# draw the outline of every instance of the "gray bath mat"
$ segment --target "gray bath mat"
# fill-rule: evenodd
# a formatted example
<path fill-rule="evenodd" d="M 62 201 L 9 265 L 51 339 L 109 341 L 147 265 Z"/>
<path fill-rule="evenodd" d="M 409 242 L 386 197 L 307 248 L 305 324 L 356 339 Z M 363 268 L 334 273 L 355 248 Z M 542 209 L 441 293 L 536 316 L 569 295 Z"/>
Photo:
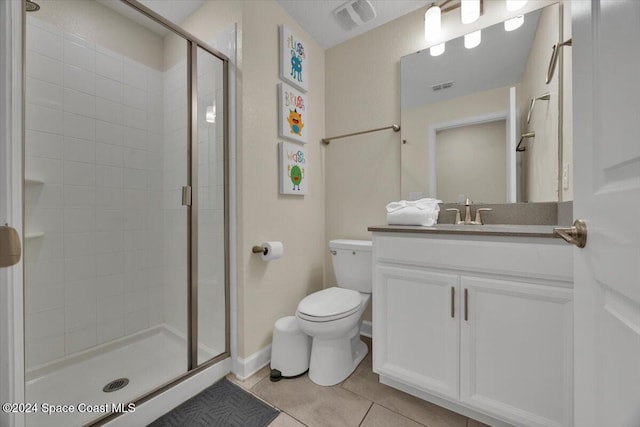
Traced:
<path fill-rule="evenodd" d="M 278 416 L 279 411 L 266 404 L 238 386 L 224 378 L 197 395 L 178 406 L 153 422 L 147 427 L 190 427 L 194 426 L 209 427 L 219 426 L 230 427 L 265 427 Z"/>

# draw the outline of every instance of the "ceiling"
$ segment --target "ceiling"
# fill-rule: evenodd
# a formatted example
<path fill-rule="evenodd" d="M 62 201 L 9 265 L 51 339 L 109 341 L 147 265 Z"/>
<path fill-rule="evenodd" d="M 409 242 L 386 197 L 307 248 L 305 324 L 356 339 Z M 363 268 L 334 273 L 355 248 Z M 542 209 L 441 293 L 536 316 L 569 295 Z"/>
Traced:
<path fill-rule="evenodd" d="M 327 49 L 366 32 L 409 13 L 433 3 L 433 0 L 369 0 L 376 12 L 376 17 L 370 21 L 349 31 L 345 31 L 338 23 L 333 15 L 332 11 L 348 2 L 344 0 L 276 0 L 280 5 L 322 48 Z"/>
<path fill-rule="evenodd" d="M 178 25 L 205 3 L 205 0 L 137 0 L 142 4 L 160 15 L 166 19 Z M 95 0 L 99 3 L 114 10 L 119 13 L 140 24 L 163 37 L 171 31 L 156 23 L 145 16 L 135 11 L 130 7 L 118 0 Z"/>
<path fill-rule="evenodd" d="M 372 20 L 349 31 L 344 30 L 334 18 L 333 11 L 348 2 L 344 0 L 277 0 L 280 6 L 323 48 L 327 49 L 416 10 L 431 4 L 434 0 L 369 0 L 376 13 L 376 17 Z M 142 4 L 172 22 L 179 24 L 192 14 L 208 0 L 137 0 Z M 153 24 L 150 20 L 133 11 L 119 0 L 96 0 L 100 3 L 118 12 L 143 25 L 162 36 L 166 35 L 169 31 L 158 25 Z"/>
<path fill-rule="evenodd" d="M 401 58 L 401 108 L 411 108 L 431 104 L 483 91 L 512 85 L 521 81 L 536 32 L 541 9 L 526 13 L 523 25 L 515 31 L 505 32 L 502 22 L 482 30 L 482 43 L 473 49 L 465 49 L 464 38 L 460 37 L 446 42 L 446 54 L 432 58 L 428 49 Z M 445 90 L 433 91 L 432 86 L 446 82 L 453 82 L 452 86 Z"/>

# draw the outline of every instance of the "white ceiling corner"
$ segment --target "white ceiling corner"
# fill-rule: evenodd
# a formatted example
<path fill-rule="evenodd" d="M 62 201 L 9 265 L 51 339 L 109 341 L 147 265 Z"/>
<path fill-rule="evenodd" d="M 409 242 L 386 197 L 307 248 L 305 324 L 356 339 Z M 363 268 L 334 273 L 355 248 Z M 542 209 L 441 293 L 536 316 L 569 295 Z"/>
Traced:
<path fill-rule="evenodd" d="M 164 18 L 173 23 L 179 25 L 205 3 L 205 0 L 137 0 L 142 4 L 157 13 Z M 97 2 L 142 25 L 161 36 L 166 36 L 170 31 L 141 14 L 135 11 L 130 7 L 118 0 L 96 0 Z"/>

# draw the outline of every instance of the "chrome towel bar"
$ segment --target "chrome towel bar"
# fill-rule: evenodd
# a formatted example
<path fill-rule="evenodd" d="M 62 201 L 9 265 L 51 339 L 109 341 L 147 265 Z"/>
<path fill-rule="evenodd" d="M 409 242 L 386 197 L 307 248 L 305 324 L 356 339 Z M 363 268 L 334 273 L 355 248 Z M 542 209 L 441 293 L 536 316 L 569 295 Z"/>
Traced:
<path fill-rule="evenodd" d="M 326 138 L 323 138 L 322 141 L 323 143 L 328 145 L 331 140 L 337 139 L 364 134 L 369 133 L 390 129 L 393 129 L 394 132 L 399 132 L 401 128 L 396 124 L 392 124 L 394 125 L 379 128 L 362 131 L 343 135 Z"/>

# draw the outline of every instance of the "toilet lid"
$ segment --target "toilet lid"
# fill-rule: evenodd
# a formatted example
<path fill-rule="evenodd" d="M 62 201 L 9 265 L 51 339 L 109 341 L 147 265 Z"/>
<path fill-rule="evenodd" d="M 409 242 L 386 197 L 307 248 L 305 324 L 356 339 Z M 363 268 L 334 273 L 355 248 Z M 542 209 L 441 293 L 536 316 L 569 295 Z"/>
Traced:
<path fill-rule="evenodd" d="M 354 290 L 336 287 L 332 287 L 314 293 L 306 297 L 298 304 L 298 313 L 308 316 L 322 318 L 340 315 L 347 315 L 358 310 L 361 304 L 362 300 L 360 293 Z"/>

